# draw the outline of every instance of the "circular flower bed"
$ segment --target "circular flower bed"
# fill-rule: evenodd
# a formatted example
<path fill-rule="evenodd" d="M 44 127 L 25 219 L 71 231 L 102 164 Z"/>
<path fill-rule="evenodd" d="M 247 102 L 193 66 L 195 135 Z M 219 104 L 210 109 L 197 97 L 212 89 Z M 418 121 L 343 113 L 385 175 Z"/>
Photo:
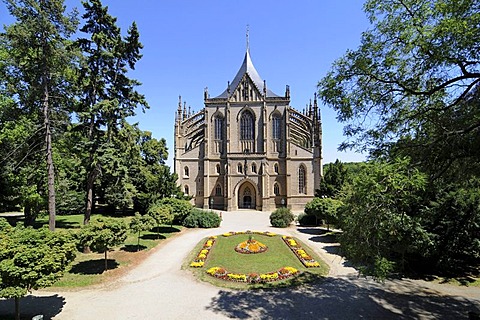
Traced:
<path fill-rule="evenodd" d="M 248 240 L 242 242 L 235 247 L 235 251 L 239 253 L 246 254 L 252 254 L 261 253 L 265 252 L 268 248 L 267 246 L 258 241 L 254 239 L 250 236 Z"/>

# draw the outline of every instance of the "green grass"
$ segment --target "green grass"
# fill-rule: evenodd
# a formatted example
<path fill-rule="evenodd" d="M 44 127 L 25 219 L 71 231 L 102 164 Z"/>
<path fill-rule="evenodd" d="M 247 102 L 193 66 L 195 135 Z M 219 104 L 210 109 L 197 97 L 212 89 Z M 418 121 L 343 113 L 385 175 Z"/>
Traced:
<path fill-rule="evenodd" d="M 321 266 L 318 268 L 306 268 L 299 260 L 283 241 L 280 236 L 270 237 L 257 234 L 253 235 L 256 240 L 268 246 L 267 252 L 256 254 L 245 254 L 237 253 L 234 249 L 237 244 L 248 239 L 250 235 L 237 235 L 226 237 L 219 235 L 215 244 L 210 252 L 203 268 L 190 268 L 198 278 L 218 286 L 236 289 L 259 288 L 279 287 L 295 285 L 321 278 L 327 275 L 329 268 L 310 248 L 303 243 L 299 242 L 302 246 L 313 258 L 319 262 Z M 226 281 L 214 278 L 205 273 L 210 267 L 224 267 L 228 272 L 235 273 L 242 273 L 246 274 L 253 273 L 266 273 L 276 271 L 285 266 L 294 267 L 303 273 L 300 276 L 286 280 L 264 284 L 249 284 Z M 204 238 L 194 249 L 189 256 L 189 260 L 184 264 L 184 268 L 189 268 L 188 265 L 197 254 L 205 241 Z"/>
<path fill-rule="evenodd" d="M 142 232 L 140 238 L 140 244 L 137 248 L 137 234 L 128 232 L 126 241 L 120 246 L 115 248 L 108 253 L 108 271 L 104 271 L 104 253 L 83 253 L 79 251 L 75 260 L 72 264 L 70 270 L 66 272 L 64 276 L 52 286 L 53 289 L 58 288 L 70 289 L 84 287 L 101 283 L 112 279 L 119 275 L 130 266 L 145 258 L 148 251 L 155 247 L 164 240 L 177 234 L 184 228 L 176 225 L 172 226 L 161 225 L 158 234 L 156 228 L 148 232 Z M 58 231 L 67 230 L 71 232 L 75 232 L 79 230 L 83 224 L 83 215 L 65 215 L 56 217 L 56 228 Z M 39 217 L 35 223 L 35 227 L 40 227 L 44 225 L 48 225 L 48 216 L 46 217 Z M 116 219 L 122 219 L 128 225 L 133 217 L 124 217 Z M 101 215 L 92 215 L 92 219 Z"/>

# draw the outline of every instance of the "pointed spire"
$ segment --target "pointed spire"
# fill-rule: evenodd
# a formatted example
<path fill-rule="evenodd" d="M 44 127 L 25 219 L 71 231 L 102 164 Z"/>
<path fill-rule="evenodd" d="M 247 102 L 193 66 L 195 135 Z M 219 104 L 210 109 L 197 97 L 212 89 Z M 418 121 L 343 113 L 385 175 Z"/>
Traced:
<path fill-rule="evenodd" d="M 181 95 L 179 95 L 179 98 L 177 112 L 176 117 L 178 120 L 182 120 L 182 110 L 181 103 L 182 105 Z"/>
<path fill-rule="evenodd" d="M 183 111 L 183 118 L 185 119 L 187 116 L 186 102 L 184 100 Z"/>

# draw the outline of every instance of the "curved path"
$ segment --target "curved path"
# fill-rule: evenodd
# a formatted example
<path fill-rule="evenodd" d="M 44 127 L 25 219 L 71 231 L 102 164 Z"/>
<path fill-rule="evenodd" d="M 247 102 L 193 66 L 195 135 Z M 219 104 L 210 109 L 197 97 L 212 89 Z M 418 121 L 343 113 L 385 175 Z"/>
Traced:
<path fill-rule="evenodd" d="M 168 240 L 135 269 L 111 284 L 73 292 L 39 292 L 22 300 L 22 311 L 28 314 L 43 313 L 48 318 L 73 320 L 78 319 L 263 319 L 391 319 L 468 319 L 468 311 L 480 312 L 480 289 L 445 285 L 439 285 L 417 280 L 394 280 L 381 284 L 359 277 L 355 269 L 348 267 L 338 253 L 338 244 L 329 242 L 320 229 L 291 227 L 281 230 L 269 227 L 269 213 L 241 211 L 237 212 L 223 212 L 222 227 L 214 229 L 187 230 L 180 235 Z M 196 280 L 188 270 L 181 270 L 182 263 L 194 246 L 204 237 L 230 231 L 240 231 L 245 230 L 271 231 L 295 236 L 307 243 L 331 266 L 330 277 L 320 283 L 310 284 L 290 289 L 238 291 L 218 288 Z M 0 302 L 0 311 L 8 305 Z"/>

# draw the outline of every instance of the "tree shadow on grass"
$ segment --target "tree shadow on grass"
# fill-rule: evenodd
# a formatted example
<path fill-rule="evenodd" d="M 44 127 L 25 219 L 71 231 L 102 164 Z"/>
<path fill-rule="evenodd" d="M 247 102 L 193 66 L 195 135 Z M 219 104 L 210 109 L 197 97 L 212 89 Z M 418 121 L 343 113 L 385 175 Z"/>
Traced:
<path fill-rule="evenodd" d="M 80 262 L 72 266 L 70 273 L 79 274 L 91 275 L 96 274 L 102 274 L 105 270 L 105 259 L 97 259 L 95 260 L 89 260 Z M 107 259 L 108 270 L 116 269 L 120 264 L 113 259 Z"/>
<path fill-rule="evenodd" d="M 149 233 L 141 236 L 140 239 L 147 240 L 162 240 L 167 238 L 165 236 L 161 234 L 159 235 L 156 233 Z"/>
<path fill-rule="evenodd" d="M 180 229 L 176 227 L 165 226 L 161 226 L 159 227 L 154 227 L 152 230 L 152 232 L 157 233 L 166 233 L 170 234 L 171 233 L 176 233 L 181 231 Z"/>
<path fill-rule="evenodd" d="M 20 307 L 21 319 L 31 319 L 37 315 L 43 315 L 45 319 L 51 319 L 61 312 L 66 302 L 64 297 L 55 294 L 50 296 L 37 296 L 29 295 L 20 299 Z M 15 306 L 14 299 L 8 299 L 4 300 L 0 300 L 0 319 L 15 319 Z"/>
<path fill-rule="evenodd" d="M 431 289 L 410 281 L 390 280 L 383 284 L 364 279 L 329 278 L 325 280 L 303 285 L 295 288 L 285 289 L 234 291 L 221 290 L 205 309 L 229 318 L 242 319 L 372 319 L 415 319 L 425 317 L 436 319 L 467 319 L 469 312 L 480 312 L 479 300 L 453 296 L 446 296 Z"/>
<path fill-rule="evenodd" d="M 139 246 L 135 245 L 128 244 L 130 245 L 124 245 L 121 249 L 122 251 L 131 252 L 138 252 L 146 249 L 148 247 L 140 244 Z"/>

